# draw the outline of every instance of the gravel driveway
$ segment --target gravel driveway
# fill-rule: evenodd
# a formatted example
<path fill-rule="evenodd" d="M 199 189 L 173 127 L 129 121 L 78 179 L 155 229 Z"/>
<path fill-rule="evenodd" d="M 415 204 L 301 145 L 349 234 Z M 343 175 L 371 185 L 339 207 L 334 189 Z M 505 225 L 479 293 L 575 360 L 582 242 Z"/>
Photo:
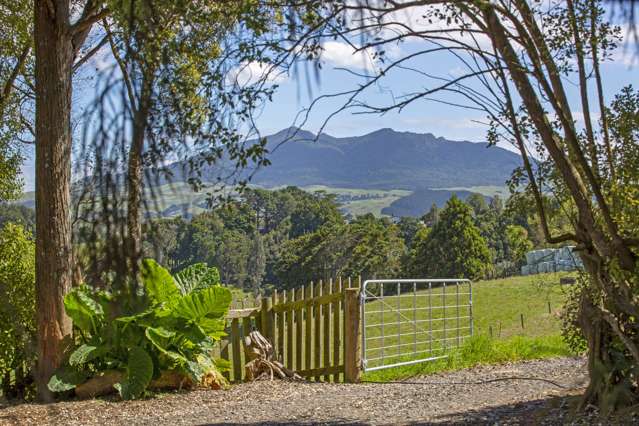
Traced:
<path fill-rule="evenodd" d="M 583 389 L 587 381 L 582 358 L 558 358 L 548 360 L 479 367 L 473 369 L 414 378 L 408 383 L 387 383 L 339 384 L 266 381 L 237 385 L 226 391 L 200 391 L 165 395 L 144 401 L 122 402 L 99 400 L 65 402 L 48 405 L 26 404 L 6 407 L 0 410 L 0 424 L 60 424 L 71 425 L 140 424 L 311 424 L 407 424 L 446 423 L 555 424 L 567 422 L 572 418 L 568 402 Z M 554 381 L 563 388 L 544 381 L 530 380 L 501 380 L 512 376 L 541 378 Z"/>

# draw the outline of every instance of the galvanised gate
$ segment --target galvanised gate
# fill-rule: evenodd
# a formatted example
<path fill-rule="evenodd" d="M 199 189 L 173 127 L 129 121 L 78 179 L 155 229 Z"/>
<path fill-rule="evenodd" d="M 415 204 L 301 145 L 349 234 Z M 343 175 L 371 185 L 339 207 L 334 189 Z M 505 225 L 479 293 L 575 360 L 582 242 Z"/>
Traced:
<path fill-rule="evenodd" d="M 413 364 L 446 357 L 449 349 L 461 346 L 464 340 L 473 335 L 472 286 L 471 281 L 464 279 L 399 279 L 395 280 L 366 280 L 361 289 L 362 331 L 362 371 L 371 371 L 403 365 Z"/>

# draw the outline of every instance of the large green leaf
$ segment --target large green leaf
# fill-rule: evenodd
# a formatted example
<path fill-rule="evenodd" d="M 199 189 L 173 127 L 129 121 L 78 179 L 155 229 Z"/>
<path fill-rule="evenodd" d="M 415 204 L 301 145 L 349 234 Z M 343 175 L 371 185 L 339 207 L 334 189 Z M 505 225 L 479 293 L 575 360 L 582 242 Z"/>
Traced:
<path fill-rule="evenodd" d="M 177 334 L 173 331 L 170 331 L 162 327 L 149 327 L 145 329 L 145 334 L 148 340 L 156 347 L 161 351 L 165 353 L 168 349 L 170 344 L 170 339 L 174 337 Z"/>
<path fill-rule="evenodd" d="M 64 304 L 66 313 L 72 320 L 75 326 L 85 333 L 90 334 L 96 333 L 99 325 L 104 320 L 104 312 L 102 306 L 91 297 L 89 290 L 84 287 L 79 287 L 66 295 L 64 299 Z"/>
<path fill-rule="evenodd" d="M 180 291 L 173 278 L 167 270 L 151 259 L 145 259 L 142 263 L 141 273 L 143 283 L 146 291 L 151 300 L 158 303 L 169 302 L 180 296 Z"/>
<path fill-rule="evenodd" d="M 199 319 L 197 323 L 205 333 L 208 336 L 215 340 L 219 340 L 228 334 L 225 332 L 226 326 L 226 320 L 224 319 L 204 317 Z"/>
<path fill-rule="evenodd" d="M 148 386 L 153 376 L 153 362 L 151 357 L 143 348 L 135 346 L 131 349 L 128 357 L 127 376 L 124 382 L 114 385 L 119 392 L 122 399 L 127 400 L 135 399 L 141 396 Z"/>
<path fill-rule="evenodd" d="M 104 346 L 96 346 L 87 344 L 83 344 L 74 351 L 70 356 L 69 361 L 69 365 L 74 366 L 80 366 L 91 360 L 104 354 L 109 351 L 108 347 Z"/>
<path fill-rule="evenodd" d="M 87 378 L 86 373 L 68 367 L 64 367 L 56 371 L 56 372 L 48 382 L 48 389 L 53 392 L 64 392 L 75 388 L 79 384 L 83 383 Z"/>
<path fill-rule="evenodd" d="M 201 319 L 205 317 L 213 319 L 221 319 L 225 317 L 228 311 L 232 298 L 231 292 L 227 288 L 219 286 L 215 286 L 199 290 L 197 290 L 180 298 L 173 309 L 173 313 L 177 316 L 197 322 Z"/>
<path fill-rule="evenodd" d="M 219 271 L 215 268 L 208 267 L 205 263 L 197 263 L 187 267 L 174 275 L 175 280 L 183 295 L 187 294 L 195 290 L 211 287 L 221 283 Z"/>

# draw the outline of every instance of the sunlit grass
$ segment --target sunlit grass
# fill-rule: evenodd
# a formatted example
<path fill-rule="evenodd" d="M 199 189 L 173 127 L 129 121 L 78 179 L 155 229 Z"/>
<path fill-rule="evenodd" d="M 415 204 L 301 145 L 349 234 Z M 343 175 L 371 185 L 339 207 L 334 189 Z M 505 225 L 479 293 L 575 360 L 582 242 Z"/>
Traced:
<path fill-rule="evenodd" d="M 478 365 L 493 364 L 573 355 L 559 334 L 541 337 L 514 336 L 504 340 L 495 339 L 485 335 L 477 335 L 466 340 L 460 348 L 453 349 L 448 353 L 448 357 L 421 363 L 368 372 L 363 375 L 363 381 L 383 381 L 398 380 L 415 376 L 432 374 L 438 372 L 456 370 L 473 367 Z"/>

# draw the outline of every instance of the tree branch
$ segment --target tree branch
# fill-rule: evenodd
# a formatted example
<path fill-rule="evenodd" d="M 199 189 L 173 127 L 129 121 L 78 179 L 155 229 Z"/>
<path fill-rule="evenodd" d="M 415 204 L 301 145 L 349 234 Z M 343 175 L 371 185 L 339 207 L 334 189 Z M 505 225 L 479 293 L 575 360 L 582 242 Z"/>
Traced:
<path fill-rule="evenodd" d="M 31 46 L 27 45 L 22 51 L 13 69 L 4 85 L 1 93 L 0 94 L 0 118 L 2 118 L 6 104 L 14 86 L 14 84 L 20 73 L 26 61 L 31 50 Z"/>
<path fill-rule="evenodd" d="M 95 46 L 73 65 L 73 72 L 75 72 L 85 63 L 100 50 L 101 47 L 105 45 L 108 41 L 108 36 L 105 35 L 97 45 Z"/>

